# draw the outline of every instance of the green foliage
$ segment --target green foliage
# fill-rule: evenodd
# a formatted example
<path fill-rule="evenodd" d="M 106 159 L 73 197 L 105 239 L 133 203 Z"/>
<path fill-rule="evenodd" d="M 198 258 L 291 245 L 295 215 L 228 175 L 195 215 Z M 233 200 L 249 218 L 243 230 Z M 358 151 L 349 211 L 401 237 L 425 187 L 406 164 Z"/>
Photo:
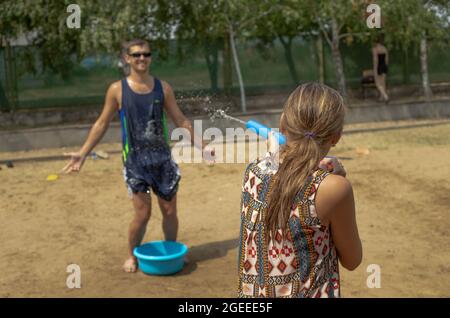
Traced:
<path fill-rule="evenodd" d="M 70 3 L 70 1 L 61 1 L 39 0 L 33 1 L 17 0 L 4 2 L 0 3 L 0 29 L 3 40 L 10 40 L 19 35 L 23 34 L 33 37 L 33 43 L 40 53 L 44 69 L 47 68 L 62 75 L 63 78 L 67 78 L 74 65 L 69 56 L 79 53 L 80 37 L 78 32 L 69 29 L 65 26 L 66 12 L 66 8 Z M 33 65 L 30 62 L 29 66 L 30 70 L 35 70 Z"/>
<path fill-rule="evenodd" d="M 450 1 L 446 0 L 380 0 L 379 3 L 382 11 L 383 21 L 383 34 L 388 45 L 400 48 L 405 48 L 419 44 L 423 31 L 431 39 L 436 41 L 436 43 L 444 44 L 450 33 L 449 21 L 450 5 Z"/>
<path fill-rule="evenodd" d="M 159 0 L 124 0 L 104 1 L 81 0 L 75 1 L 81 7 L 81 29 L 70 29 L 66 27 L 67 6 L 74 1 L 68 0 L 15 0 L 0 2 L 0 34 L 3 41 L 13 39 L 22 34 L 31 35 L 33 48 L 38 51 L 44 70 L 48 69 L 67 78 L 72 71 L 75 63 L 87 55 L 107 53 L 118 55 L 121 41 L 133 38 L 143 38 L 151 41 L 154 49 L 159 52 L 159 58 L 164 59 L 169 56 L 169 50 L 177 49 L 179 60 L 186 60 L 192 52 L 198 49 L 205 50 L 205 58 L 213 62 L 218 50 L 223 49 L 223 44 L 231 25 L 237 39 L 243 41 L 258 39 L 262 54 L 267 54 L 276 39 L 286 42 L 298 36 L 316 35 L 321 31 L 330 42 L 331 38 L 331 22 L 335 21 L 338 27 L 340 39 L 350 46 L 357 35 L 359 41 L 371 41 L 381 30 L 369 30 L 366 25 L 366 6 L 371 2 L 364 0 L 223 0 L 175 0 L 171 1 Z M 417 44 L 423 31 L 436 44 L 448 44 L 450 0 L 379 0 L 383 22 L 382 32 L 388 45 L 407 48 Z M 22 57 L 26 62 L 26 69 L 35 73 L 38 69 L 34 63 L 34 59 Z M 172 34 L 183 43 L 172 49 L 168 44 Z"/>

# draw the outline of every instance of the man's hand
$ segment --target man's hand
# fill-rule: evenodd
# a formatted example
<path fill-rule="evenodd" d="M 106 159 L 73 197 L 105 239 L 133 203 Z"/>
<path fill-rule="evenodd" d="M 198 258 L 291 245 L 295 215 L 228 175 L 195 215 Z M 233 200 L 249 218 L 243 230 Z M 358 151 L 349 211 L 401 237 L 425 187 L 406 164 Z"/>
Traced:
<path fill-rule="evenodd" d="M 69 162 L 62 170 L 64 173 L 79 172 L 84 163 L 86 156 L 82 155 L 78 152 L 72 152 L 70 153 L 64 153 L 65 156 L 70 156 L 71 158 Z"/>
<path fill-rule="evenodd" d="M 206 162 L 207 164 L 212 165 L 215 163 L 215 148 L 208 145 L 209 146 L 203 146 L 203 158 Z"/>
<path fill-rule="evenodd" d="M 346 176 L 346 172 L 343 166 L 336 157 L 328 156 L 321 160 L 320 164 L 319 162 L 319 167 L 330 172 L 334 174 L 343 176 L 344 177 Z"/>

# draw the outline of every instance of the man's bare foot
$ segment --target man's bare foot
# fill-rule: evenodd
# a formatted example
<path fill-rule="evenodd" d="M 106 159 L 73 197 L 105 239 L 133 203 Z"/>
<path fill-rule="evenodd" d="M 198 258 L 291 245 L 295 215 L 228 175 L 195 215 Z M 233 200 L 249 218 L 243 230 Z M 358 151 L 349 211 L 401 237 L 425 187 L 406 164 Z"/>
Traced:
<path fill-rule="evenodd" d="M 125 262 L 123 266 L 123 270 L 128 273 L 135 273 L 137 270 L 138 266 L 137 261 L 135 257 L 129 257 Z"/>

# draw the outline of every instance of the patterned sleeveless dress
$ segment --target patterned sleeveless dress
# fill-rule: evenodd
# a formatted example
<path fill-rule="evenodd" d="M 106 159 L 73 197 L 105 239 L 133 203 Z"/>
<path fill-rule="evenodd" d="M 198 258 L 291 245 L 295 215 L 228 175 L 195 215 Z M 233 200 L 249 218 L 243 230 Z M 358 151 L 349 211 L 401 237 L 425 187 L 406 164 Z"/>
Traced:
<path fill-rule="evenodd" d="M 340 285 L 337 253 L 332 240 L 329 226 L 323 226 L 315 211 L 315 195 L 320 184 L 329 173 L 321 169 L 316 170 L 307 180 L 296 196 L 291 210 L 288 227 L 283 239 L 283 232 L 279 230 L 273 239 L 267 240 L 269 234 L 264 224 L 267 204 L 266 197 L 271 186 L 273 174 L 277 171 L 269 169 L 269 154 L 264 159 L 255 161 L 248 166 L 245 172 L 242 190 L 239 262 L 239 274 L 238 297 L 280 297 L 291 298 L 298 297 L 302 298 L 311 297 L 340 297 Z"/>

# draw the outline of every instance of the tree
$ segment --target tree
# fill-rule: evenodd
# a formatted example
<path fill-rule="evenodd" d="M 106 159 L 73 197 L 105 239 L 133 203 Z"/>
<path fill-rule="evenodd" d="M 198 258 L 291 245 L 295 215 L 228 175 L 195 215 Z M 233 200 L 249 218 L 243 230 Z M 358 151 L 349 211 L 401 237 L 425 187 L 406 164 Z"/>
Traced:
<path fill-rule="evenodd" d="M 294 39 L 299 36 L 310 35 L 312 30 L 312 21 L 307 11 L 302 9 L 305 7 L 305 0 L 291 0 L 282 2 L 276 1 L 266 1 L 261 4 L 261 11 L 269 10 L 275 5 L 279 3 L 280 9 L 271 12 L 263 19 L 256 20 L 255 27 L 256 25 L 254 36 L 264 44 L 269 44 L 278 39 L 283 46 L 286 62 L 294 85 L 298 85 L 299 81 L 299 77 L 295 61 L 292 54 L 292 44 Z"/>
<path fill-rule="evenodd" d="M 197 36 L 202 41 L 210 41 L 224 37 L 227 41 L 224 46 L 224 53 L 228 47 L 231 52 L 240 89 L 241 110 L 246 113 L 246 102 L 245 87 L 238 57 L 236 45 L 236 40 L 245 38 L 250 36 L 254 24 L 259 19 L 264 17 L 278 8 L 276 2 L 270 1 L 275 4 L 268 11 L 262 12 L 261 1 L 253 0 L 246 1 L 238 0 L 201 0 L 187 4 L 182 0 L 178 0 L 178 7 L 181 3 L 182 10 L 177 15 L 177 34 L 184 38 L 188 35 L 192 38 Z"/>
<path fill-rule="evenodd" d="M 83 20 L 85 24 L 81 34 L 81 52 L 99 52 L 118 53 L 122 40 L 127 40 L 135 38 L 142 38 L 150 41 L 154 47 L 160 50 L 160 54 L 163 58 L 167 56 L 168 44 L 172 30 L 170 25 L 167 20 L 167 13 L 174 9 L 174 3 L 160 0 L 149 1 L 143 0 L 136 0 L 132 2 L 124 0 L 97 2 L 95 1 L 83 0 L 82 9 L 87 13 Z"/>
<path fill-rule="evenodd" d="M 75 52 L 79 52 L 79 32 L 68 29 L 65 25 L 65 18 L 68 16 L 66 8 L 70 1 L 51 1 L 39 0 L 32 2 L 22 0 L 18 0 L 13 2 L 2 2 L 0 5 L 0 29 L 4 40 L 8 43 L 21 35 L 25 35 L 29 37 L 30 41 L 40 55 L 44 69 L 48 68 L 55 72 L 61 74 L 63 78 L 67 78 L 73 66 L 73 62 L 70 57 Z"/>
<path fill-rule="evenodd" d="M 188 41 L 193 46 L 200 47 L 203 52 L 210 77 L 211 89 L 215 92 L 218 88 L 219 49 L 222 49 L 223 37 L 223 31 L 220 27 L 220 23 L 216 16 L 217 6 L 213 1 L 201 0 L 194 2 L 186 0 L 173 1 L 175 8 L 170 12 L 166 12 L 168 22 L 175 31 L 175 36 L 179 42 L 184 41 Z"/>
<path fill-rule="evenodd" d="M 359 35 L 365 35 L 367 31 L 364 17 L 365 11 L 365 0 L 337 0 L 333 1 L 323 0 L 318 0 L 309 2 L 308 8 L 312 13 L 316 21 L 318 28 L 323 35 L 330 47 L 335 68 L 335 74 L 339 90 L 344 97 L 347 97 L 347 93 L 345 75 L 343 62 L 339 47 L 342 39 Z"/>
<path fill-rule="evenodd" d="M 393 1 L 385 0 L 379 3 L 385 12 L 386 21 L 384 28 L 384 32 L 389 41 L 401 47 L 406 48 L 411 46 L 418 47 L 420 56 L 422 85 L 425 98 L 429 100 L 432 96 L 428 71 L 428 44 L 430 40 L 438 44 L 443 44 L 448 36 L 449 32 L 449 22 L 450 2 L 443 0 L 401 0 Z"/>
<path fill-rule="evenodd" d="M 81 9 L 81 27 L 72 29 L 66 27 L 66 20 L 69 15 L 66 8 L 74 1 L 66 0 L 62 1 L 38 0 L 32 2 L 24 0 L 19 0 L 12 2 L 0 2 L 0 29 L 4 38 L 11 40 L 22 34 L 32 35 L 30 41 L 40 55 L 44 67 L 61 74 L 63 78 L 67 78 L 71 72 L 73 64 L 72 57 L 83 58 L 86 54 L 102 52 L 115 53 L 119 51 L 121 41 L 136 37 L 142 37 L 149 40 L 153 40 L 157 47 L 164 48 L 171 31 L 166 25 L 163 19 L 159 18 L 166 2 L 160 0 L 154 1 L 136 0 L 132 2 L 121 0 L 96 2 L 98 1 L 80 0 L 76 2 Z"/>
<path fill-rule="evenodd" d="M 230 45 L 238 79 L 240 89 L 241 101 L 241 108 L 244 113 L 246 112 L 246 104 L 245 89 L 236 48 L 236 43 L 235 38 L 238 36 L 237 31 L 241 37 L 249 36 L 252 33 L 249 30 L 255 23 L 258 20 L 266 17 L 273 12 L 281 7 L 277 4 L 277 0 L 267 11 L 262 11 L 261 1 L 254 0 L 250 1 L 230 0 L 225 1 L 225 9 L 222 14 L 223 19 L 228 30 L 228 34 L 230 42 Z"/>
<path fill-rule="evenodd" d="M 420 51 L 421 71 L 422 85 L 425 97 L 429 101 L 432 97 L 432 92 L 430 84 L 428 69 L 428 41 L 431 40 L 437 42 L 443 42 L 449 33 L 449 14 L 450 3 L 445 1 L 433 1 L 429 0 L 427 1 L 421 1 L 417 4 L 419 8 L 416 12 L 417 15 L 415 19 L 422 29 L 420 39 Z"/>

